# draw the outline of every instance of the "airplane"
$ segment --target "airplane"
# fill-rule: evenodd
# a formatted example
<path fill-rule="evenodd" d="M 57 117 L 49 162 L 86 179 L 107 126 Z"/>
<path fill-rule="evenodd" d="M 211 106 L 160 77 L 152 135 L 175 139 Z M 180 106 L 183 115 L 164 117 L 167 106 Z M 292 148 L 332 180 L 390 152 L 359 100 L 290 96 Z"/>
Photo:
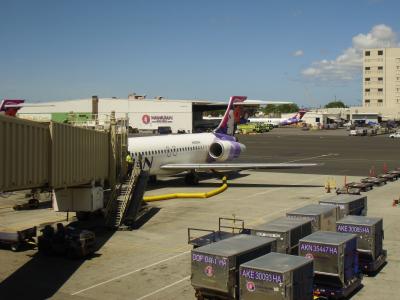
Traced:
<path fill-rule="evenodd" d="M 249 118 L 248 121 L 251 122 L 260 122 L 268 124 L 271 124 L 277 127 L 278 126 L 284 126 L 294 124 L 296 124 L 302 121 L 302 119 L 306 112 L 305 110 L 300 110 L 300 111 L 296 113 L 293 117 L 287 119 L 281 118 Z"/>
<path fill-rule="evenodd" d="M 23 107 L 35 107 L 48 106 L 50 105 L 30 104 L 25 103 L 25 100 L 21 99 L 3 99 L 1 103 L 0 104 L 0 114 L 3 114 L 8 116 L 15 117 L 19 109 Z"/>
<path fill-rule="evenodd" d="M 237 158 L 246 150 L 246 146 L 238 141 L 234 134 L 236 125 L 240 119 L 241 109 L 245 106 L 247 97 L 243 96 L 231 96 L 228 106 L 223 118 L 216 129 L 212 132 L 208 133 L 197 133 L 181 135 L 170 135 L 139 137 L 130 137 L 128 140 L 128 149 L 136 163 L 141 169 L 147 169 L 155 182 L 157 175 L 171 175 L 186 172 L 185 183 L 193 185 L 198 184 L 198 178 L 197 171 L 205 171 L 259 169 L 289 169 L 314 166 L 318 164 L 308 163 L 234 163 L 230 162 Z"/>

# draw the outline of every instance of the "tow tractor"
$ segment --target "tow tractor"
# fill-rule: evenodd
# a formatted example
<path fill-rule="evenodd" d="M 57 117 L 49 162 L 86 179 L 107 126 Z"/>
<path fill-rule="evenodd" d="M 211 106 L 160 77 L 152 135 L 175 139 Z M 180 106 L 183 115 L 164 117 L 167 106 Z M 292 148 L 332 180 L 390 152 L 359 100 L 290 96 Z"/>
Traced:
<path fill-rule="evenodd" d="M 214 230 L 195 228 L 188 228 L 188 244 L 193 245 L 193 248 L 196 248 L 219 241 L 233 236 L 239 234 L 248 234 L 249 230 L 244 228 L 244 220 L 235 218 L 229 218 L 219 217 L 219 223 L 218 230 Z M 193 232 L 208 232 L 204 235 L 199 235 L 193 236 Z M 232 222 L 232 225 L 227 225 L 226 226 L 227 222 Z M 222 229 L 227 229 L 230 231 L 225 231 Z"/>
<path fill-rule="evenodd" d="M 79 229 L 69 225 L 65 226 L 61 223 L 57 223 L 56 228 L 50 225 L 46 225 L 41 231 L 42 235 L 38 237 L 38 248 L 39 252 L 48 255 L 66 255 L 72 258 L 82 258 L 94 253 L 95 249 L 95 235 L 92 231 Z"/>
<path fill-rule="evenodd" d="M 36 233 L 37 231 L 36 227 L 32 227 L 30 228 L 29 228 L 17 231 L 7 230 L 1 230 L 0 233 L 0 244 L 10 245 L 11 250 L 15 252 L 20 250 L 21 246 L 25 244 L 34 244 L 34 237 L 36 237 Z"/>

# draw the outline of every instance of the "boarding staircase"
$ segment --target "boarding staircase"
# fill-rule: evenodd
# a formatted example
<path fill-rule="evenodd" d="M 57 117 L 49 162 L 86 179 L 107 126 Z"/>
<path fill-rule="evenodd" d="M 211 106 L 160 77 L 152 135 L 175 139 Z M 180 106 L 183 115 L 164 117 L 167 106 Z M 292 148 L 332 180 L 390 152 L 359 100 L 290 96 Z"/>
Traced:
<path fill-rule="evenodd" d="M 146 185 L 137 183 L 145 179 L 147 184 L 148 175 L 147 177 L 148 172 L 142 171 L 139 166 L 135 164 L 130 177 L 126 181 L 122 182 L 117 190 L 117 194 L 114 198 L 109 201 L 106 208 L 106 225 L 111 228 L 117 229 L 124 225 L 124 220 L 127 218 L 134 221 L 142 203 L 143 196 Z"/>

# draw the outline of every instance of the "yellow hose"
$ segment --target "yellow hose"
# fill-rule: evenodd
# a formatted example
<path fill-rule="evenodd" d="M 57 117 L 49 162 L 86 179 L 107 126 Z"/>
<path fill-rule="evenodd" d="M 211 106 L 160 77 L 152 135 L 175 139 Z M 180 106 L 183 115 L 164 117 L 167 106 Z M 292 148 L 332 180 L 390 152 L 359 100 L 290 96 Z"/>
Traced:
<path fill-rule="evenodd" d="M 223 184 L 218 188 L 210 191 L 209 192 L 197 193 L 179 193 L 167 194 L 152 196 L 146 196 L 142 199 L 146 202 L 157 201 L 174 199 L 179 198 L 208 198 L 216 195 L 221 193 L 227 189 L 228 187 L 227 182 L 227 178 L 224 176 L 222 179 Z"/>

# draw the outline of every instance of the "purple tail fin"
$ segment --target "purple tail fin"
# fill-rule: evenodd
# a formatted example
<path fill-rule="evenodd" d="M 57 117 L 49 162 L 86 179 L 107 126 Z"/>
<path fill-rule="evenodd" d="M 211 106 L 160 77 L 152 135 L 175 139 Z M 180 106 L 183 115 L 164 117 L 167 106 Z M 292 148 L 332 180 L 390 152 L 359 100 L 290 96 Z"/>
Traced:
<path fill-rule="evenodd" d="M 245 101 L 248 98 L 245 96 L 233 96 L 231 97 L 230 98 L 229 103 L 226 111 L 219 125 L 214 131 L 215 133 L 219 133 L 229 135 L 234 135 L 235 127 L 235 122 L 238 122 L 240 117 L 240 107 L 235 108 L 234 105 L 236 103 Z"/>

